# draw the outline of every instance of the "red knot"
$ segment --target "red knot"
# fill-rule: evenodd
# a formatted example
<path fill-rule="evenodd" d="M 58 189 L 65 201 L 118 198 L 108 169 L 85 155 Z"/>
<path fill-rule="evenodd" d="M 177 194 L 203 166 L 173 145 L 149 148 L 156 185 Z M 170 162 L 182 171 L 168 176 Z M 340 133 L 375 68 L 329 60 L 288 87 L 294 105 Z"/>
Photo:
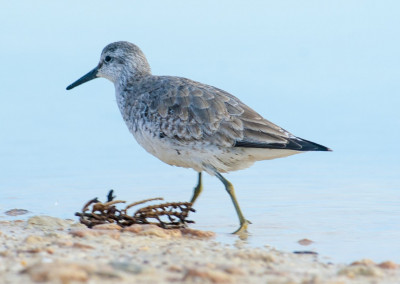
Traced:
<path fill-rule="evenodd" d="M 240 226 L 234 233 L 246 232 L 249 221 L 245 219 L 236 198 L 233 185 L 220 174 L 247 168 L 256 161 L 273 159 L 309 151 L 331 151 L 326 147 L 295 136 L 264 118 L 233 95 L 215 87 L 180 77 L 152 75 L 150 67 L 144 54 L 135 44 L 122 41 L 109 44 L 103 49 L 98 65 L 91 71 L 67 87 L 67 91 L 94 78 L 102 77 L 109 79 L 115 86 L 117 103 L 126 125 L 137 141 L 145 150 L 167 164 L 187 168 L 191 168 L 198 172 L 198 182 L 195 188 L 191 202 L 195 202 L 202 190 L 202 171 L 214 175 L 221 180 L 232 201 L 239 219 Z"/>

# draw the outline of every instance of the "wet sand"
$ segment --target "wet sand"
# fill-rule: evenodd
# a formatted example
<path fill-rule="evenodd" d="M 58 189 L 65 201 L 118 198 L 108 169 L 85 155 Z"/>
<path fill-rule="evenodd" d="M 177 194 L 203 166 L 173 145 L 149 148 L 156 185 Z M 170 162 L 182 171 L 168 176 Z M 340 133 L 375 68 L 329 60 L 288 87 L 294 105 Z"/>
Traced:
<path fill-rule="evenodd" d="M 258 248 L 248 247 L 239 240 L 235 246 L 224 245 L 213 240 L 214 233 L 188 229 L 165 230 L 151 225 L 136 225 L 123 229 L 115 225 L 103 225 L 90 229 L 72 220 L 64 220 L 47 216 L 34 216 L 25 221 L 0 221 L 0 283 L 34 283 L 38 282 L 57 283 L 283 283 L 314 283 L 344 284 L 349 283 L 400 283 L 400 266 L 390 261 L 377 264 L 369 260 L 361 260 L 349 265 L 319 262 L 317 255 L 302 255 L 279 251 L 269 248 Z"/>

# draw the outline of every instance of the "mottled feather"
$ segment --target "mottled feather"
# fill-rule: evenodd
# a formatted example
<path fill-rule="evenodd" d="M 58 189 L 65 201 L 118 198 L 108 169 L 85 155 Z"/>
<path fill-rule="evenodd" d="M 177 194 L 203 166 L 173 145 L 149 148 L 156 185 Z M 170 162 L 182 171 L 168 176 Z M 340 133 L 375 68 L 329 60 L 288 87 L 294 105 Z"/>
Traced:
<path fill-rule="evenodd" d="M 285 130 L 265 119 L 238 99 L 230 94 L 217 88 L 187 79 L 178 77 L 160 76 L 147 76 L 131 82 L 126 87 L 125 91 L 126 105 L 125 109 L 130 111 L 123 116 L 127 120 L 131 120 L 132 124 L 137 125 L 144 122 L 140 120 L 143 114 L 144 107 L 148 113 L 146 117 L 147 128 L 156 136 L 161 132 L 170 139 L 179 138 L 179 143 L 188 144 L 198 141 L 205 143 L 212 143 L 222 147 L 244 147 L 290 149 L 301 151 L 310 148 L 305 141 L 295 137 Z M 314 147 L 316 151 L 318 147 Z"/>

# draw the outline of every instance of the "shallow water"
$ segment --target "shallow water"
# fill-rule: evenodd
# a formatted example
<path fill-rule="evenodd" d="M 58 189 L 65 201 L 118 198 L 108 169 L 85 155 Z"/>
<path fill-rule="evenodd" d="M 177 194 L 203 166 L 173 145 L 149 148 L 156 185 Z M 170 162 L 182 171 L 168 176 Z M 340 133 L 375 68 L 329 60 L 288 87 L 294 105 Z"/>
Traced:
<path fill-rule="evenodd" d="M 86 201 L 96 196 L 102 198 L 112 187 L 120 199 L 131 201 L 160 196 L 170 201 L 185 201 L 190 199 L 197 177 L 194 171 L 169 167 L 144 152 L 127 131 L 116 106 L 113 86 L 104 79 L 99 79 L 68 92 L 64 88 L 95 66 L 102 48 L 111 41 L 126 40 L 137 43 L 145 52 L 155 74 L 184 76 L 227 90 L 272 121 L 299 136 L 333 148 L 333 153 L 308 153 L 272 161 L 259 162 L 249 169 L 227 175 L 228 179 L 235 185 L 239 202 L 246 217 L 253 222 L 247 244 L 253 246 L 270 246 L 287 251 L 314 250 L 326 261 L 350 262 L 362 258 L 400 261 L 400 157 L 398 150 L 400 119 L 398 108 L 400 104 L 400 41 L 397 35 L 400 22 L 398 15 L 399 3 L 392 1 L 360 3 L 356 1 L 314 2 L 311 6 L 291 0 L 283 2 L 256 1 L 245 4 L 233 1 L 203 1 L 196 4 L 182 1 L 159 2 L 155 10 L 153 2 L 120 1 L 118 5 L 104 1 L 91 2 L 71 1 L 66 4 L 53 2 L 45 8 L 27 1 L 2 3 L 0 31 L 3 37 L 0 94 L 0 217 L 8 220 L 3 211 L 14 208 L 24 208 L 35 214 L 45 214 L 70 219 Z M 237 228 L 237 218 L 230 200 L 218 179 L 206 176 L 204 192 L 196 205 L 197 212 L 192 215 L 196 228 L 218 231 L 218 240 L 232 244 L 238 239 L 229 234 Z M 297 241 L 306 238 L 315 241 L 309 247 L 300 246 Z"/>
<path fill-rule="evenodd" d="M 273 161 L 260 162 L 248 170 L 226 175 L 236 187 L 237 196 L 245 215 L 252 223 L 249 228 L 249 237 L 242 242 L 251 246 L 268 246 L 287 251 L 316 251 L 322 261 L 349 262 L 363 258 L 370 258 L 376 261 L 392 260 L 400 262 L 399 254 L 393 252 L 400 251 L 399 239 L 400 235 L 400 212 L 398 192 L 399 188 L 398 180 L 389 177 L 379 180 L 372 177 L 368 179 L 355 176 L 351 179 L 342 176 L 343 170 L 336 168 L 333 173 L 326 171 L 336 152 L 331 153 L 310 153 Z M 4 191 L 0 209 L 2 213 L 7 209 L 18 208 L 28 209 L 31 213 L 23 218 L 39 214 L 46 214 L 63 218 L 74 218 L 74 212 L 79 211 L 85 202 L 94 197 L 104 200 L 108 189 L 113 188 L 120 200 L 135 201 L 151 197 L 161 196 L 170 201 L 189 201 L 197 175 L 192 171 L 165 166 L 143 152 L 139 159 L 150 163 L 139 166 L 132 162 L 131 173 L 125 168 L 116 173 L 89 176 L 81 175 L 73 177 L 66 176 L 57 178 L 32 178 L 30 186 L 20 186 L 8 191 Z M 229 234 L 237 228 L 237 218 L 229 197 L 218 180 L 205 175 L 205 188 L 195 207 L 197 211 L 190 216 L 196 222 L 192 227 L 207 230 L 212 230 L 218 233 L 217 240 L 231 245 L 239 241 L 239 237 Z M 301 246 L 296 242 L 306 238 L 315 242 L 309 246 Z M 317 160 L 324 160 L 324 166 L 313 164 Z M 1 219 L 16 219 L 1 214 Z"/>

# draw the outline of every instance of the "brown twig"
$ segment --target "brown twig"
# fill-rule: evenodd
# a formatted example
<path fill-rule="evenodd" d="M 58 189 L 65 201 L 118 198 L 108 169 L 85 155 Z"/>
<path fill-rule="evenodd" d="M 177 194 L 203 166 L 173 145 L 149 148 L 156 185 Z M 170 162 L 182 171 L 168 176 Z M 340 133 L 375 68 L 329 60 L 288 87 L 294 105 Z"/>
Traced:
<path fill-rule="evenodd" d="M 155 198 L 151 198 L 136 202 L 130 204 L 126 206 L 124 210 L 126 211 L 126 210 L 130 209 L 130 208 L 135 206 L 141 204 L 151 201 L 158 200 L 164 200 L 163 198 L 159 197 Z"/>
<path fill-rule="evenodd" d="M 195 212 L 190 202 L 175 202 L 165 203 L 147 206 L 139 209 L 131 216 L 127 212 L 130 208 L 150 201 L 163 200 L 161 197 L 147 199 L 129 204 L 124 209 L 118 209 L 116 205 L 127 202 L 122 200 L 114 200 L 113 191 L 111 190 L 107 196 L 107 202 L 103 203 L 96 198 L 89 201 L 85 204 L 81 212 L 74 213 L 75 215 L 80 217 L 80 222 L 90 228 L 96 225 L 100 224 L 115 223 L 123 227 L 129 226 L 135 224 L 154 224 L 163 228 L 168 229 L 186 227 L 188 223 L 195 223 L 192 221 L 187 219 L 189 212 Z"/>

